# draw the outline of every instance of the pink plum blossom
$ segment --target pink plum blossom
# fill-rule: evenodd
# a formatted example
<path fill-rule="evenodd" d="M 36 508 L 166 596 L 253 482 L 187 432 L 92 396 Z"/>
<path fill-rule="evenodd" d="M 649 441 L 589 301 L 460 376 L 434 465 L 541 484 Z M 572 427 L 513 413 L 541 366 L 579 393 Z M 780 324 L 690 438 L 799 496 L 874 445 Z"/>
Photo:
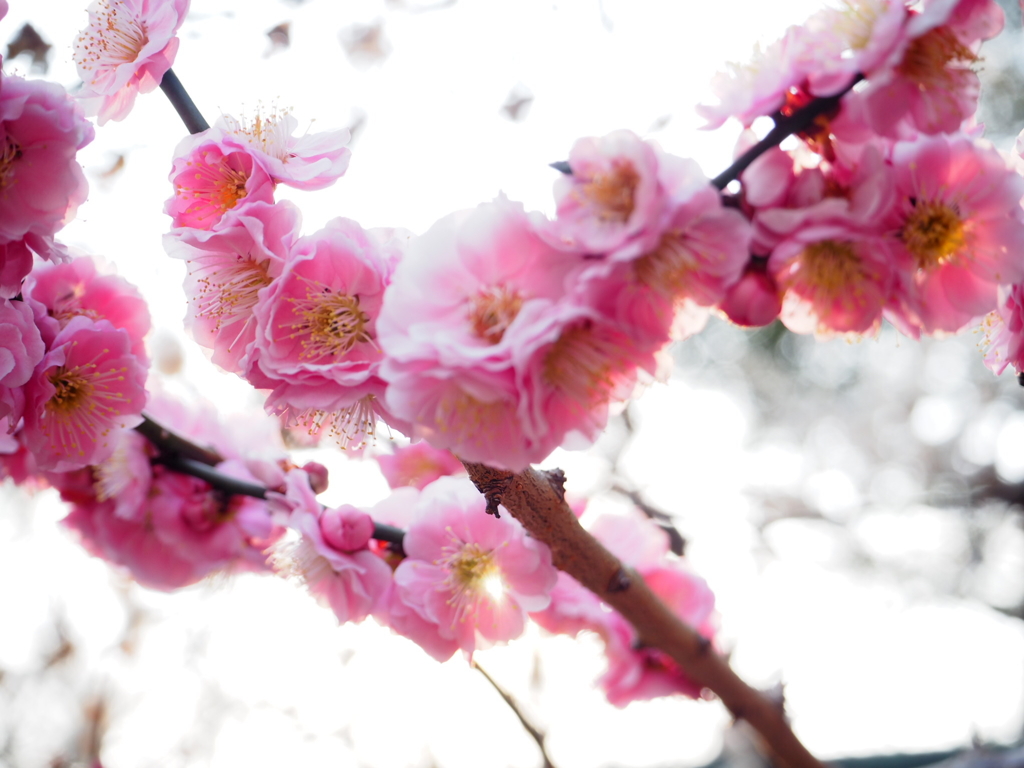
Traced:
<path fill-rule="evenodd" d="M 886 136 L 899 136 L 899 122 L 905 121 L 918 131 L 929 134 L 954 132 L 976 111 L 980 84 L 974 66 L 979 59 L 978 50 L 981 41 L 992 38 L 1001 31 L 1004 21 L 1003 12 L 994 0 L 935 0 L 921 4 L 920 10 L 911 14 L 906 26 L 906 40 L 901 47 L 899 59 L 889 68 L 871 77 L 866 90 L 862 92 L 870 124 L 875 131 Z"/>
<path fill-rule="evenodd" d="M 6 432 L 2 425 L 6 419 L 12 428 L 18 423 L 24 402 L 24 395 L 21 389 L 30 379 L 36 366 L 41 360 L 45 352 L 45 346 L 36 325 L 30 308 L 23 301 L 11 301 L 0 298 L 0 432 Z"/>
<path fill-rule="evenodd" d="M 273 203 L 275 182 L 252 152 L 238 148 L 228 141 L 223 131 L 213 128 L 198 134 L 187 137 L 176 148 L 170 178 L 174 188 L 174 196 L 166 202 L 165 211 L 172 219 L 172 226 L 209 230 L 218 228 L 228 211 L 240 212 L 246 207 L 256 202 Z"/>
<path fill-rule="evenodd" d="M 189 303 L 185 322 L 197 343 L 213 352 L 212 360 L 226 370 L 241 374 L 246 369 L 246 360 L 256 339 L 256 320 L 254 312 L 259 297 L 281 273 L 288 255 L 298 238 L 301 218 L 297 207 L 286 201 L 271 203 L 257 201 L 248 205 L 215 230 L 184 228 L 174 230 L 163 237 L 168 255 L 186 260 L 189 270 L 184 287 Z"/>
<path fill-rule="evenodd" d="M 762 262 L 761 266 L 750 265 L 738 283 L 732 286 L 718 306 L 718 310 L 732 322 L 738 325 L 748 327 L 757 327 L 767 325 L 778 317 L 782 308 L 779 287 L 767 272 Z"/>
<path fill-rule="evenodd" d="M 368 514 L 348 505 L 335 509 L 325 509 L 317 502 L 306 473 L 299 469 L 288 473 L 284 499 L 279 502 L 290 508 L 287 525 L 300 535 L 297 541 L 282 541 L 274 548 L 272 560 L 276 571 L 299 578 L 316 598 L 330 607 L 340 623 L 361 621 L 378 607 L 391 581 L 392 572 L 388 563 L 366 548 L 373 530 L 373 522 Z"/>
<path fill-rule="evenodd" d="M 527 536 L 521 526 L 511 518 L 486 516 L 484 499 L 467 479 L 442 477 L 419 493 L 416 519 L 409 527 L 402 544 L 407 556 L 395 571 L 393 599 L 417 617 L 399 629 L 393 621 L 390 626 L 435 649 L 435 657 L 442 659 L 441 651 L 457 647 L 472 655 L 473 650 L 517 638 L 524 629 L 527 611 L 542 610 L 548 603 L 557 578 L 547 546 Z"/>
<path fill-rule="evenodd" d="M 939 136 L 896 144 L 891 152 L 899 201 L 888 222 L 897 235 L 893 240 L 903 256 L 888 317 L 904 331 L 916 336 L 918 332 L 955 331 L 996 308 L 998 285 L 1024 281 L 1024 262 L 1018 256 L 1024 249 L 1024 216 L 1020 205 L 1024 182 L 989 144 L 962 137 Z"/>
<path fill-rule="evenodd" d="M 410 245 L 409 252 L 396 269 L 376 326 L 383 355 L 382 376 L 388 383 L 386 402 L 392 412 L 413 424 L 413 436 L 426 438 L 434 447 L 450 449 L 464 459 L 517 469 L 543 458 L 558 443 L 549 436 L 529 433 L 519 414 L 521 396 L 512 362 L 521 340 L 531 338 L 537 327 L 551 327 L 544 317 L 565 294 L 565 279 L 580 262 L 579 256 L 553 248 L 538 235 L 521 205 L 500 197 L 493 202 L 445 217 Z"/>
<path fill-rule="evenodd" d="M 141 359 L 146 360 L 145 338 L 151 327 L 148 306 L 138 290 L 124 279 L 112 274 L 100 274 L 93 259 L 87 256 L 80 256 L 64 264 L 39 265 L 26 280 L 23 290 L 26 302 L 34 309 L 37 322 L 47 343 L 51 344 L 60 331 L 73 317 L 84 316 L 94 320 L 106 319 L 114 326 L 127 332 L 132 342 L 132 354 Z"/>
<path fill-rule="evenodd" d="M 274 412 L 292 411 L 296 421 L 314 430 L 329 423 L 345 444 L 359 445 L 374 433 L 377 417 L 390 418 L 383 406 L 384 382 L 378 374 L 383 355 L 377 340 L 377 322 L 385 292 L 407 236 L 393 230 L 364 230 L 354 221 L 338 218 L 313 235 L 299 240 L 289 254 L 280 275 L 259 299 L 254 311 L 257 324 L 257 337 L 247 376 L 257 387 L 273 389 L 266 406 Z"/>
<path fill-rule="evenodd" d="M 137 94 L 150 92 L 156 88 L 172 65 L 179 45 L 176 35 L 188 11 L 189 0 L 94 0 L 88 8 L 89 24 L 75 40 L 75 62 L 84 85 L 78 96 L 84 102 L 88 115 L 97 115 L 100 126 L 110 120 L 120 121 L 126 117 L 132 108 Z"/>
<path fill-rule="evenodd" d="M 602 137 L 589 137 L 577 140 L 568 154 L 571 173 L 558 178 L 553 186 L 557 208 L 557 218 L 553 228 L 558 238 L 575 249 L 591 253 L 607 253 L 621 247 L 653 227 L 660 213 L 663 195 L 658 180 L 658 158 L 653 148 L 630 131 L 620 130 Z"/>
<path fill-rule="evenodd" d="M 52 235 L 74 216 L 78 206 L 86 199 L 88 187 L 84 174 L 76 159 L 77 152 L 94 138 L 94 129 L 65 91 L 58 85 L 40 80 L 27 81 L 17 77 L 5 75 L 0 80 L 0 292 L 11 298 L 18 292 L 17 286 L 31 267 L 30 250 L 49 260 L 62 260 L 65 252 L 53 242 Z"/>
<path fill-rule="evenodd" d="M 253 153 L 276 182 L 307 190 L 322 189 L 334 183 L 347 169 L 352 152 L 345 146 L 351 137 L 347 129 L 328 131 L 296 137 L 292 135 L 299 124 L 291 114 L 274 112 L 265 116 L 258 112 L 253 119 L 238 119 L 224 114 L 214 126 L 224 131 L 227 143 L 235 143 Z"/>
<path fill-rule="evenodd" d="M 101 462 L 113 453 L 118 438 L 117 430 L 133 427 L 141 421 L 141 412 L 146 400 L 145 384 L 146 366 L 131 353 L 128 332 L 113 327 L 108 320 L 94 321 L 83 315 L 72 319 L 57 336 L 26 387 L 25 422 L 24 431 L 26 444 L 35 455 L 41 468 L 57 471 L 65 471 Z"/>
<path fill-rule="evenodd" d="M 463 474 L 465 470 L 461 462 L 451 452 L 435 448 L 425 441 L 419 441 L 404 447 L 396 448 L 392 454 L 380 454 L 375 457 L 387 482 L 391 488 L 406 486 L 422 489 L 440 477 Z"/>
<path fill-rule="evenodd" d="M 1024 368 L 1024 288 L 1018 283 L 1004 290 L 997 310 L 986 317 L 983 323 L 985 354 L 985 363 L 995 374 L 1000 374 L 1011 364 L 1019 374 Z"/>

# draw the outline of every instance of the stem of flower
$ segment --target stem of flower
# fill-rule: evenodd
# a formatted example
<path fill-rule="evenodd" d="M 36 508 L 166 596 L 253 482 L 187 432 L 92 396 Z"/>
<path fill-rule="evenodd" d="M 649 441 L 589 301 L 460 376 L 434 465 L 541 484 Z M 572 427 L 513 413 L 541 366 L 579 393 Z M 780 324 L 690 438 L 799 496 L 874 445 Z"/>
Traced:
<path fill-rule="evenodd" d="M 736 718 L 746 720 L 760 735 L 777 765 L 787 768 L 823 768 L 821 763 L 805 748 L 790 728 L 781 707 L 742 681 L 701 635 L 681 621 L 659 600 L 638 575 L 628 570 L 581 526 L 564 499 L 564 475 L 560 470 L 543 472 L 531 469 L 516 473 L 491 468 L 481 464 L 463 462 L 477 488 L 484 494 L 489 512 L 496 513 L 499 504 L 521 523 L 532 536 L 550 546 L 554 565 L 573 577 L 627 619 L 637 631 L 641 643 L 661 649 L 677 662 L 692 680 L 716 694 Z"/>
<path fill-rule="evenodd" d="M 161 89 L 167 97 L 190 133 L 195 134 L 208 130 L 210 126 L 204 118 L 172 69 L 168 69 L 164 75 L 160 84 Z"/>
<path fill-rule="evenodd" d="M 805 106 L 788 116 L 778 113 L 773 118 L 775 125 L 767 135 L 739 157 L 724 171 L 712 180 L 712 185 L 721 190 L 740 175 L 752 162 L 769 149 L 780 144 L 788 136 L 806 130 L 816 118 L 838 108 L 841 98 L 854 88 L 857 83 L 864 79 L 863 75 L 858 74 L 847 87 L 833 96 L 816 98 Z"/>
<path fill-rule="evenodd" d="M 490 684 L 506 703 L 519 720 L 523 727 L 538 745 L 544 762 L 543 768 L 556 768 L 547 752 L 545 745 L 546 735 L 534 726 L 527 718 L 513 697 L 500 686 L 491 676 L 476 660 L 472 660 L 471 664 Z"/>
<path fill-rule="evenodd" d="M 184 437 L 161 425 L 150 417 L 144 415 L 142 423 L 135 428 L 158 450 L 156 462 L 175 472 L 199 478 L 216 488 L 232 495 L 241 495 L 262 499 L 267 498 L 267 489 L 263 486 L 226 475 L 215 469 L 215 465 L 225 460 L 216 451 L 196 445 Z M 395 545 L 400 552 L 405 533 L 403 529 L 375 521 L 372 538 Z"/>

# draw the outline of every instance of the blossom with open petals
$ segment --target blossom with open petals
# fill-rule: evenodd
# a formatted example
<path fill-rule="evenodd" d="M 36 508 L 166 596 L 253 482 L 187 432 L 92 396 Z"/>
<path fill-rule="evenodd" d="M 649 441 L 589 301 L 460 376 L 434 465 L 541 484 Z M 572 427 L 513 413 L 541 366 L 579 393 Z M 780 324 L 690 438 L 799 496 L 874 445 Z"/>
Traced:
<path fill-rule="evenodd" d="M 188 11 L 189 0 L 94 0 L 88 9 L 90 23 L 76 38 L 74 58 L 84 85 L 78 95 L 85 105 L 89 115 L 97 115 L 100 126 L 110 120 L 121 121 L 130 111 L 138 94 L 154 91 L 172 65 L 179 45 L 176 35 Z"/>
<path fill-rule="evenodd" d="M 417 627 L 438 638 L 427 647 L 446 648 L 449 657 L 456 646 L 467 652 L 518 637 L 524 629 L 527 611 L 541 610 L 548 604 L 557 576 L 547 546 L 527 536 L 520 524 L 507 516 L 496 518 L 485 514 L 485 501 L 468 479 L 444 477 L 427 486 L 417 498 L 417 519 L 410 525 L 402 544 L 407 556 L 394 572 L 394 596 L 398 603 L 418 618 Z"/>
<path fill-rule="evenodd" d="M 83 315 L 72 319 L 57 336 L 26 387 L 24 438 L 40 467 L 57 471 L 65 471 L 100 462 L 111 455 L 117 443 L 117 430 L 132 427 L 141 422 L 141 412 L 146 400 L 145 383 L 146 367 L 131 351 L 131 343 L 127 332 L 115 328 L 106 320 L 93 321 Z"/>

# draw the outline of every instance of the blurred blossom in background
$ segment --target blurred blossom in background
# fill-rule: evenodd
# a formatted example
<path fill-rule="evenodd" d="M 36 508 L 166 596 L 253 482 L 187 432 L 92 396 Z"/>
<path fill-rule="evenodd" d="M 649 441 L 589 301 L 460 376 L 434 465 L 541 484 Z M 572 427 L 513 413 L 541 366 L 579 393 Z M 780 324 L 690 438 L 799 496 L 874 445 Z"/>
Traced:
<path fill-rule="evenodd" d="M 981 742 L 1011 743 L 1024 738 L 1024 392 L 1010 374 L 995 378 L 983 366 L 976 336 L 913 343 L 886 326 L 876 340 L 818 342 L 774 326 L 750 333 L 714 319 L 705 332 L 674 347 L 675 376 L 631 405 L 587 454 L 556 452 L 545 465 L 565 468 L 571 493 L 592 498 L 587 515 L 628 508 L 631 494 L 669 515 L 686 540 L 686 556 L 717 594 L 721 642 L 741 676 L 760 688 L 782 684 L 797 734 L 819 758 L 938 751 Z M 352 167 L 335 188 L 315 193 L 278 189 L 302 208 L 307 233 L 340 214 L 368 226 L 402 226 L 419 233 L 444 214 L 505 194 L 532 209 L 552 210 L 550 162 L 565 158 L 574 139 L 627 127 L 716 174 L 728 164 L 737 129 L 701 132 L 693 105 L 708 98 L 711 74 L 816 11 L 817 2 L 693 4 L 634 0 L 277 1 L 193 0 L 174 69 L 207 118 L 279 107 L 316 130 L 352 128 Z M 460 655 L 440 666 L 417 647 L 371 622 L 344 627 L 293 583 L 256 575 L 209 581 L 171 595 L 144 590 L 86 553 L 56 524 L 65 511 L 51 490 L 32 495 L 6 484 L 0 495 L 0 766 L 175 766 L 363 765 L 485 768 L 540 765 L 539 751 L 498 696 Z M 105 125 L 81 155 L 91 196 L 61 236 L 66 243 L 106 258 L 149 299 L 155 324 L 149 347 L 163 388 L 184 397 L 213 399 L 221 413 L 243 420 L 263 417 L 258 394 L 236 378 L 219 373 L 182 331 L 184 265 L 163 255 L 171 152 L 186 131 L 158 91 L 141 97 L 128 120 Z M 592 685 L 604 663 L 597 638 L 546 637 L 534 626 L 522 640 L 475 656 L 547 733 L 548 750 L 558 767 L 703 765 L 737 739 L 720 704 L 668 698 L 615 710 Z M 12 1 L 0 38 L 9 42 L 4 71 L 78 86 L 71 45 L 86 21 L 85 0 Z M 996 146 L 1007 150 L 1024 122 L 1020 10 L 1006 2 L 1007 31 L 984 48 L 982 120 Z M 389 491 L 377 465 L 330 450 L 295 449 L 296 461 L 322 461 L 332 473 L 325 504 L 373 505 Z"/>

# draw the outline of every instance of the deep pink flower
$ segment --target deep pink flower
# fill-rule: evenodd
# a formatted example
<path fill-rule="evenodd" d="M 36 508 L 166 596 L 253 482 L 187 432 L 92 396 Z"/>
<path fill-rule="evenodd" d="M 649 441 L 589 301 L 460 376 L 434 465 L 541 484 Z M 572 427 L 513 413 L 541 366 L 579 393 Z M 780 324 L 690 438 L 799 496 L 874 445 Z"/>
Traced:
<path fill-rule="evenodd" d="M 72 319 L 57 336 L 26 387 L 26 398 L 24 435 L 26 444 L 34 453 L 41 468 L 57 471 L 65 471 L 100 462 L 111 456 L 117 441 L 117 430 L 133 427 L 141 421 L 141 412 L 146 400 L 145 384 L 146 366 L 130 351 L 130 340 L 126 331 L 116 329 L 106 320 L 93 321 L 83 315 Z"/>
<path fill-rule="evenodd" d="M 274 548 L 272 559 L 275 569 L 282 574 L 299 578 L 317 599 L 329 606 L 341 623 L 361 621 L 380 606 L 383 597 L 391 582 L 391 567 L 366 547 L 374 526 L 369 514 L 347 505 L 335 510 L 324 510 L 315 497 L 305 472 L 294 470 L 287 475 L 285 498 L 280 502 L 291 508 L 287 525 L 300 535 L 297 541 L 283 541 Z"/>
<path fill-rule="evenodd" d="M 219 227 L 226 213 L 230 211 L 241 212 L 246 206 L 259 201 L 272 204 L 274 192 L 274 181 L 264 167 L 250 151 L 237 148 L 227 141 L 223 131 L 213 128 L 202 133 L 187 137 L 176 148 L 170 179 L 174 187 L 174 196 L 166 202 L 165 211 L 172 219 L 172 226 L 210 230 Z"/>
<path fill-rule="evenodd" d="M 74 58 L 84 85 L 77 97 L 83 100 L 89 115 L 97 115 L 101 126 L 109 120 L 121 121 L 130 112 L 137 94 L 150 92 L 156 88 L 172 65 L 179 45 L 176 35 L 188 11 L 189 0 L 94 0 L 88 8 L 89 26 L 76 38 Z"/>
<path fill-rule="evenodd" d="M 735 324 L 747 327 L 757 327 L 767 325 L 775 320 L 780 314 L 782 308 L 779 287 L 763 267 L 750 266 L 739 282 L 732 286 L 718 306 L 719 311 Z"/>
<path fill-rule="evenodd" d="M 915 336 L 918 332 L 955 331 L 996 308 L 998 285 L 1024 281 L 1024 262 L 1018 257 L 1024 250 L 1024 217 L 1020 205 L 1024 182 L 989 144 L 962 137 L 937 136 L 912 142 L 897 142 L 892 151 L 899 202 L 888 222 L 897 235 L 893 240 L 903 255 L 889 317 L 903 330 Z"/>
<path fill-rule="evenodd" d="M 270 203 L 256 201 L 233 215 L 215 230 L 184 228 L 176 229 L 164 236 L 164 246 L 169 256 L 186 260 L 189 270 L 184 285 L 188 306 L 185 322 L 197 343 L 213 352 L 213 362 L 231 372 L 242 374 L 256 338 L 255 308 L 260 295 L 282 271 L 285 261 L 299 235 L 301 216 L 297 207 L 286 201 Z"/>
<path fill-rule="evenodd" d="M 267 401 L 268 410 L 294 413 L 293 420 L 316 431 L 323 426 L 334 430 L 345 444 L 359 445 L 374 433 L 377 416 L 388 416 L 380 407 L 385 387 L 378 371 L 383 355 L 377 341 L 377 320 L 387 285 L 407 236 L 393 230 L 363 230 L 355 221 L 338 218 L 316 233 L 299 241 L 290 253 L 281 274 L 260 298 L 253 312 L 259 327 L 247 376 L 256 387 L 274 389 Z"/>
<path fill-rule="evenodd" d="M 418 516 L 408 529 L 402 545 L 408 557 L 395 570 L 395 598 L 419 617 L 425 635 L 440 638 L 429 642 L 444 647 L 446 639 L 470 654 L 476 649 L 513 639 L 523 632 L 527 611 L 544 609 L 557 578 L 548 547 L 527 536 L 519 524 L 507 516 L 499 519 L 484 514 L 484 499 L 467 479 L 442 477 L 421 492 L 417 506 Z M 412 639 L 420 643 L 420 638 L 412 633 Z"/>
<path fill-rule="evenodd" d="M 99 274 L 94 260 L 87 256 L 80 256 L 64 264 L 41 265 L 34 270 L 26 281 L 23 290 L 26 302 L 32 307 L 44 339 L 49 345 L 73 317 L 82 316 L 95 320 L 106 319 L 115 327 L 127 331 L 132 343 L 132 353 L 142 360 L 146 359 L 145 337 L 151 328 L 148 306 L 138 290 L 124 279 L 112 274 Z"/>
<path fill-rule="evenodd" d="M 24 396 L 21 389 L 30 379 L 36 366 L 41 360 L 45 351 L 45 346 L 33 319 L 31 309 L 23 302 L 0 299 L 0 432 L 6 432 L 5 425 L 8 420 L 11 427 L 17 424 L 24 402 Z"/>
<path fill-rule="evenodd" d="M 375 457 L 390 487 L 394 488 L 406 486 L 422 489 L 440 477 L 463 474 L 465 470 L 458 458 L 448 451 L 434 448 L 425 441 L 421 441 L 395 449 L 393 454 L 380 454 Z"/>
<path fill-rule="evenodd" d="M 347 129 L 328 131 L 296 137 L 292 135 L 298 126 L 298 121 L 287 112 L 281 113 L 275 111 L 265 117 L 258 112 L 251 121 L 224 115 L 217 121 L 216 127 L 222 130 L 228 143 L 233 143 L 253 153 L 276 182 L 307 190 L 322 189 L 334 183 L 347 169 L 352 152 L 345 146 L 351 137 Z"/>
<path fill-rule="evenodd" d="M 76 160 L 76 153 L 94 138 L 94 129 L 61 86 L 40 80 L 28 81 L 4 74 L 0 80 L 0 243 L 23 241 L 30 234 L 42 239 L 27 239 L 24 245 L 47 256 L 46 241 L 72 217 L 87 195 L 88 187 L 83 171 Z"/>

